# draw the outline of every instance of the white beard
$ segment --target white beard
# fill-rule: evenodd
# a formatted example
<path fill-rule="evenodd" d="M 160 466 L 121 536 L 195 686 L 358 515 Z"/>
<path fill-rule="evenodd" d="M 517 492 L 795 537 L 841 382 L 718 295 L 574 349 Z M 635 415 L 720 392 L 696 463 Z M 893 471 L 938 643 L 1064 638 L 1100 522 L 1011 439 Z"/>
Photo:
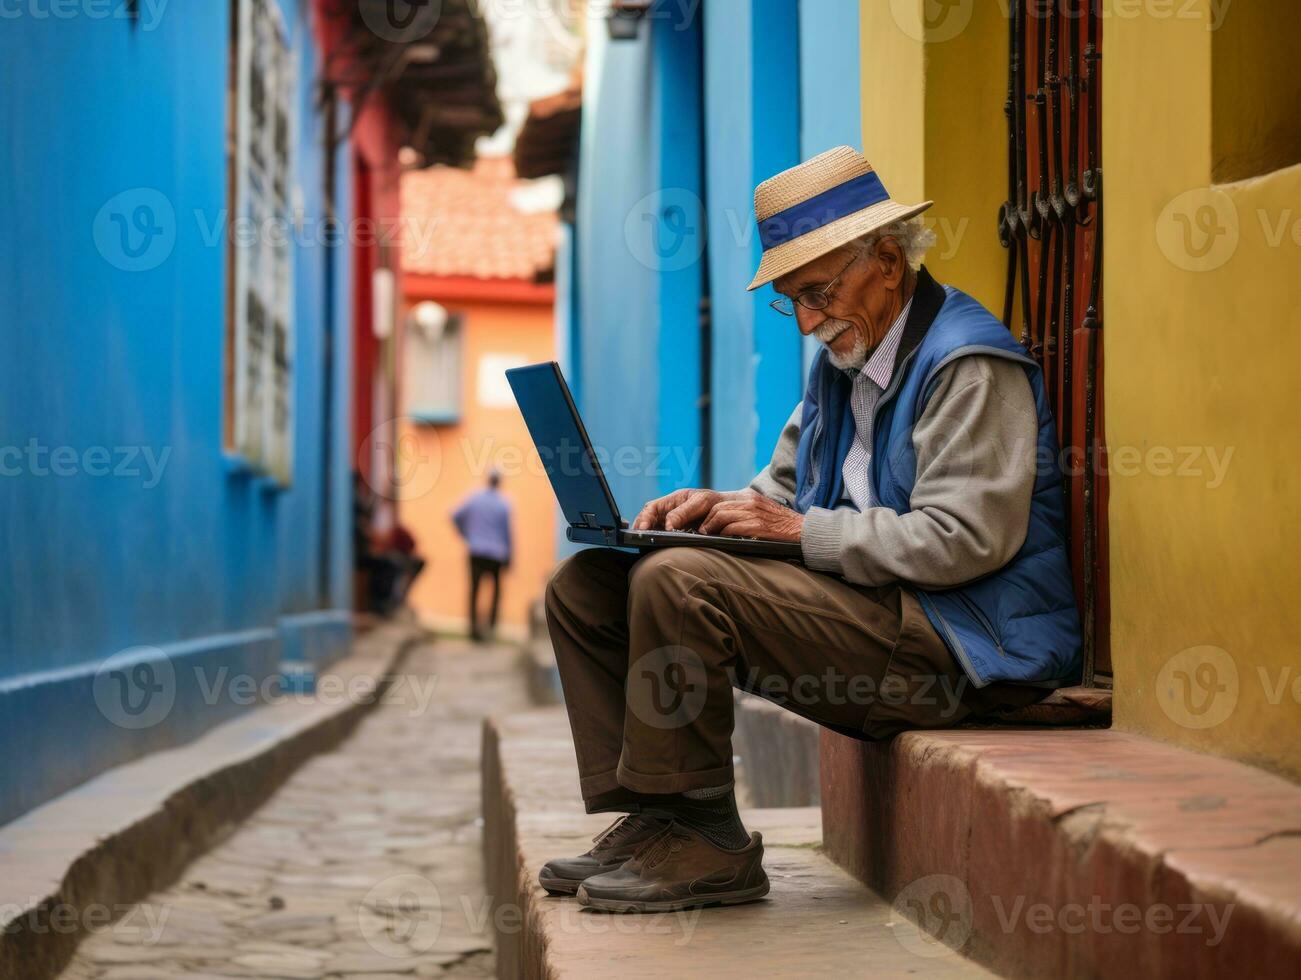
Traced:
<path fill-rule="evenodd" d="M 850 322 L 838 320 L 827 320 L 816 329 L 815 338 L 827 348 L 828 357 L 832 365 L 841 370 L 861 370 L 866 363 L 867 353 L 866 342 Z M 836 338 L 846 329 L 854 332 L 854 345 L 848 353 L 842 355 L 831 349 L 828 343 Z"/>

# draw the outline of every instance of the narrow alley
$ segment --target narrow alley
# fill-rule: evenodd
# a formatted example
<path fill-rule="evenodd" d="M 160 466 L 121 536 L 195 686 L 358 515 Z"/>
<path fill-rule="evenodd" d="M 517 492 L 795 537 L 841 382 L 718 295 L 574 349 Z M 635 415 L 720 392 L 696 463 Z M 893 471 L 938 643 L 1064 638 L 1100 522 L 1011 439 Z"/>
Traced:
<path fill-rule="evenodd" d="M 1292 423 L 1301 350 L 1301 28 L 1291 0 L 0 0 L 0 802 L 0 980 L 832 979 L 1273 980 L 1301 973 L 1301 612 L 1289 588 L 1301 571 L 1301 426 Z"/>
<path fill-rule="evenodd" d="M 109 929 L 88 937 L 62 976 L 71 980 L 149 980 L 221 977 L 328 978 L 356 976 L 489 977 L 494 975 L 490 908 L 484 892 L 480 855 L 479 751 L 482 716 L 524 702 L 523 684 L 514 666 L 515 649 L 503 646 L 473 647 L 459 640 L 438 640 L 415 647 L 399 670 L 402 678 L 353 735 L 336 750 L 313 759 L 291 776 L 271 800 L 222 844 L 193 864 L 174 888 L 155 894 Z"/>

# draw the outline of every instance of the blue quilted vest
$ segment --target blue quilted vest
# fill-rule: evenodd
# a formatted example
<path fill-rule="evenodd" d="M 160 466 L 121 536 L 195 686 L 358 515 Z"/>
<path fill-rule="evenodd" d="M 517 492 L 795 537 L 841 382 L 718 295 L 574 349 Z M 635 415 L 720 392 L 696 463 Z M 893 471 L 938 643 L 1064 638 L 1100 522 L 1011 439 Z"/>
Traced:
<path fill-rule="evenodd" d="M 1063 686 L 1080 682 L 1082 667 L 1082 637 L 1064 534 L 1065 514 L 1056 433 L 1040 369 L 999 320 L 967 294 L 946 285 L 938 313 L 916 347 L 896 366 L 893 381 L 876 406 L 869 478 L 876 504 L 907 514 L 917 471 L 911 431 L 925 409 L 938 372 L 958 357 L 975 354 L 1007 358 L 1022 365 L 1032 388 L 1038 413 L 1037 470 L 1027 536 L 1019 552 L 1001 570 L 950 590 L 914 590 L 933 626 L 976 686 L 1003 681 Z M 841 493 L 839 475 L 853 426 L 843 375 L 819 352 L 811 371 L 797 459 L 797 509 L 806 513 L 810 506 L 834 507 Z"/>

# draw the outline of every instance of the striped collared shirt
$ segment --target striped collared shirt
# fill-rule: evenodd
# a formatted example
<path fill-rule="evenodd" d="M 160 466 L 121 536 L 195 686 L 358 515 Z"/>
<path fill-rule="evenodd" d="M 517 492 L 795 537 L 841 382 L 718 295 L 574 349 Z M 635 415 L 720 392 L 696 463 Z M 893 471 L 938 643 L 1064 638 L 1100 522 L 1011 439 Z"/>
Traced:
<path fill-rule="evenodd" d="M 890 383 L 899 346 L 912 303 L 911 297 L 885 336 L 860 371 L 851 372 L 853 379 L 851 406 L 855 424 L 855 435 L 842 467 L 844 490 L 843 504 L 851 503 L 861 511 L 874 505 L 869 478 L 869 465 L 871 456 L 873 412 L 880 397 Z"/>

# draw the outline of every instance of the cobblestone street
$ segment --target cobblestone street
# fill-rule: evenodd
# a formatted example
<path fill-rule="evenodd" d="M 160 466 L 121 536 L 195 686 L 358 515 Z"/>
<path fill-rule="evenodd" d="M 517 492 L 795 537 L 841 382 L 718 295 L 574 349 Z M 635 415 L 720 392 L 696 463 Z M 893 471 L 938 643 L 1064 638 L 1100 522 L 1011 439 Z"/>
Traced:
<path fill-rule="evenodd" d="M 277 978 L 493 976 L 490 906 L 483 889 L 480 848 L 479 753 L 483 715 L 524 704 L 523 684 L 514 667 L 515 650 L 505 647 L 473 647 L 456 639 L 415 647 L 383 701 L 338 750 L 315 758 L 293 775 L 263 808 L 215 849 L 194 863 L 172 889 L 155 894 L 110 928 L 89 937 L 62 976 L 71 980 L 154 980 L 158 978 L 265 977 Z"/>

